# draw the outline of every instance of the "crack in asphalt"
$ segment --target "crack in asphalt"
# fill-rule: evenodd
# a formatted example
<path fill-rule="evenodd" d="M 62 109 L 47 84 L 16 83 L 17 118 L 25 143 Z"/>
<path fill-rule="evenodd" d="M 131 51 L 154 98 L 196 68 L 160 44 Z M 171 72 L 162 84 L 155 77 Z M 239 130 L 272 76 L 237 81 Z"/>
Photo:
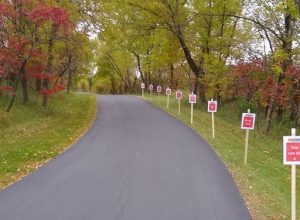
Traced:
<path fill-rule="evenodd" d="M 137 152 L 136 152 L 132 160 L 129 161 L 129 165 L 125 168 L 124 169 L 124 173 L 123 177 L 120 182 L 121 188 L 120 193 L 118 197 L 118 200 L 120 205 L 120 209 L 115 219 L 116 220 L 120 220 L 125 216 L 126 212 L 127 195 L 128 185 L 128 181 L 133 171 L 135 166 L 136 160 L 141 154 L 141 152 L 139 151 Z"/>

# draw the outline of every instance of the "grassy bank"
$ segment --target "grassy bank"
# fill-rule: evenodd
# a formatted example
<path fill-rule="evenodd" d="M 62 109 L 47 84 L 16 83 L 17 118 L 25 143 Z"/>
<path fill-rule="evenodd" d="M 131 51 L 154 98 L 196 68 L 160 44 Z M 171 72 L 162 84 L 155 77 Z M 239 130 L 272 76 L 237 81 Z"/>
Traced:
<path fill-rule="evenodd" d="M 144 98 L 169 113 L 191 127 L 211 144 L 216 152 L 226 165 L 230 171 L 246 202 L 254 219 L 262 220 L 265 219 L 290 219 L 290 166 L 283 166 L 282 157 L 282 136 L 291 134 L 287 125 L 278 124 L 274 124 L 271 133 L 269 137 L 265 137 L 256 130 L 250 132 L 248 162 L 247 166 L 243 164 L 244 150 L 245 131 L 240 129 L 241 117 L 240 111 L 236 103 L 231 103 L 224 106 L 215 114 L 216 138 L 212 139 L 211 124 L 211 114 L 207 112 L 207 105 L 196 104 L 194 111 L 194 122 L 192 126 L 190 124 L 190 106 L 185 99 L 182 101 L 181 110 L 181 116 L 178 116 L 177 103 L 174 96 L 170 99 L 170 107 L 168 111 L 166 108 L 166 98 L 163 94 L 160 98 L 154 95 L 150 101 L 149 97 Z M 300 216 L 300 207 L 298 204 L 297 209 L 298 216 Z M 297 194 L 300 195 L 300 187 L 298 187 Z M 300 183 L 299 174 L 296 182 Z"/>
<path fill-rule="evenodd" d="M 0 186 L 2 188 L 18 180 L 50 159 L 56 157 L 59 153 L 63 151 L 78 139 L 87 129 L 91 124 L 95 116 L 96 110 L 96 103 L 95 96 L 91 95 L 74 94 L 66 95 L 61 94 L 56 98 L 50 101 L 49 106 L 45 109 L 39 106 L 37 100 L 32 101 L 24 106 L 21 103 L 17 102 L 10 113 L 4 112 L 3 104 L 0 113 Z"/>

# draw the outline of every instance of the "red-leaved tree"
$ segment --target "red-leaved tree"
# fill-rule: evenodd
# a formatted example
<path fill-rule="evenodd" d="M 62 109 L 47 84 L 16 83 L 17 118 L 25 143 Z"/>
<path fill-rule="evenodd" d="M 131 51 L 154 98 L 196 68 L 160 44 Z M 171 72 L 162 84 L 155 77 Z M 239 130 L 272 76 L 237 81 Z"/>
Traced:
<path fill-rule="evenodd" d="M 69 28 L 71 27 L 68 14 L 66 10 L 60 7 L 47 5 L 45 3 L 29 0 L 8 1 L 0 3 L 0 91 L 10 94 L 11 98 L 6 111 L 9 111 L 14 103 L 19 85 L 22 85 L 23 103 L 28 102 L 28 81 L 33 78 L 43 86 L 39 87 L 40 93 L 43 97 L 43 105 L 46 106 L 48 96 L 53 93 L 60 90 L 55 87 L 50 87 L 53 81 L 52 64 L 54 55 L 53 49 L 56 40 L 60 40 L 67 37 Z M 46 33 L 49 28 L 51 33 Z"/>

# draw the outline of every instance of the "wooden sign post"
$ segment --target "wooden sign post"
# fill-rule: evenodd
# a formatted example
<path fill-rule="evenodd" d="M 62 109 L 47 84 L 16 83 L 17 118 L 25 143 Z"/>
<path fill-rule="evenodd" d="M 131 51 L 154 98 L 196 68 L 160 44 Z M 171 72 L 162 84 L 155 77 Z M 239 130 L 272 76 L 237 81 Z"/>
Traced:
<path fill-rule="evenodd" d="M 144 93 L 145 85 L 144 83 L 141 83 L 142 95 L 142 97 L 144 97 Z"/>
<path fill-rule="evenodd" d="M 149 86 L 150 96 L 150 100 L 152 96 L 153 85 L 151 83 Z"/>
<path fill-rule="evenodd" d="M 180 106 L 181 108 L 180 104 L 181 106 L 181 100 L 183 96 L 182 92 L 179 90 L 176 92 L 176 98 L 178 102 L 178 115 L 180 115 L 181 111 Z"/>
<path fill-rule="evenodd" d="M 255 121 L 255 114 L 251 113 L 250 114 L 250 109 L 248 109 L 247 113 L 243 113 L 242 116 L 242 121 L 241 128 L 246 130 L 245 147 L 244 164 L 248 163 L 247 162 L 248 150 L 249 134 L 249 130 L 253 130 L 254 129 Z"/>
<path fill-rule="evenodd" d="M 214 113 L 217 112 L 217 101 L 214 101 L 212 98 L 211 101 L 208 101 L 208 112 L 211 112 L 212 114 L 212 137 L 215 138 L 215 132 L 214 117 Z"/>
<path fill-rule="evenodd" d="M 159 96 L 161 92 L 161 86 L 159 84 L 156 88 L 156 91 L 158 95 Z"/>
<path fill-rule="evenodd" d="M 162 88 L 159 84 L 156 88 L 158 95 L 159 103 L 160 101 L 160 94 L 162 90 Z"/>
<path fill-rule="evenodd" d="M 292 220 L 296 220 L 296 166 L 300 164 L 300 136 L 296 136 L 296 129 L 292 127 L 291 132 L 291 136 L 284 136 L 283 139 L 283 163 L 286 165 L 291 165 L 291 218 Z"/>
<path fill-rule="evenodd" d="M 196 102 L 196 95 L 192 93 L 193 94 L 189 94 L 189 102 L 191 105 L 191 124 L 193 124 L 193 104 L 197 103 Z"/>
<path fill-rule="evenodd" d="M 171 89 L 169 88 L 166 89 L 167 101 L 167 109 L 169 109 L 169 98 L 171 94 Z"/>

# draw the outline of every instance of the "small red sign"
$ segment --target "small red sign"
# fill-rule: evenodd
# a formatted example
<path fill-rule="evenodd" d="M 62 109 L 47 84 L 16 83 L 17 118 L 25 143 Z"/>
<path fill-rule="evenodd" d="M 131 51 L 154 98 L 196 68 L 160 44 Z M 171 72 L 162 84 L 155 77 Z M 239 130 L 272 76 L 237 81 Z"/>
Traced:
<path fill-rule="evenodd" d="M 217 112 L 217 101 L 208 101 L 208 112 Z"/>
<path fill-rule="evenodd" d="M 144 89 L 145 88 L 145 84 L 143 83 L 141 83 L 141 88 Z"/>
<path fill-rule="evenodd" d="M 161 93 L 162 88 L 160 87 L 162 86 L 157 86 L 156 90 L 157 88 L 157 93 Z"/>
<path fill-rule="evenodd" d="M 176 94 L 176 98 L 177 100 L 181 100 L 183 96 L 182 92 L 181 91 L 177 91 Z"/>
<path fill-rule="evenodd" d="M 242 116 L 242 123 L 241 128 L 244 129 L 249 129 L 253 130 L 254 129 L 255 121 L 255 114 L 251 113 L 243 113 Z"/>
<path fill-rule="evenodd" d="M 171 90 L 172 89 L 168 88 L 166 90 L 166 95 L 169 96 L 171 95 Z"/>
<path fill-rule="evenodd" d="M 284 164 L 288 165 L 293 164 L 300 164 L 300 137 L 298 136 L 285 136 L 283 141 L 284 143 L 284 147 L 283 151 L 284 155 L 283 156 Z"/>
<path fill-rule="evenodd" d="M 190 94 L 189 97 L 189 103 L 194 104 L 196 103 L 196 95 L 194 94 Z"/>
<path fill-rule="evenodd" d="M 153 89 L 153 85 L 151 83 L 149 86 L 149 90 L 152 91 Z"/>

